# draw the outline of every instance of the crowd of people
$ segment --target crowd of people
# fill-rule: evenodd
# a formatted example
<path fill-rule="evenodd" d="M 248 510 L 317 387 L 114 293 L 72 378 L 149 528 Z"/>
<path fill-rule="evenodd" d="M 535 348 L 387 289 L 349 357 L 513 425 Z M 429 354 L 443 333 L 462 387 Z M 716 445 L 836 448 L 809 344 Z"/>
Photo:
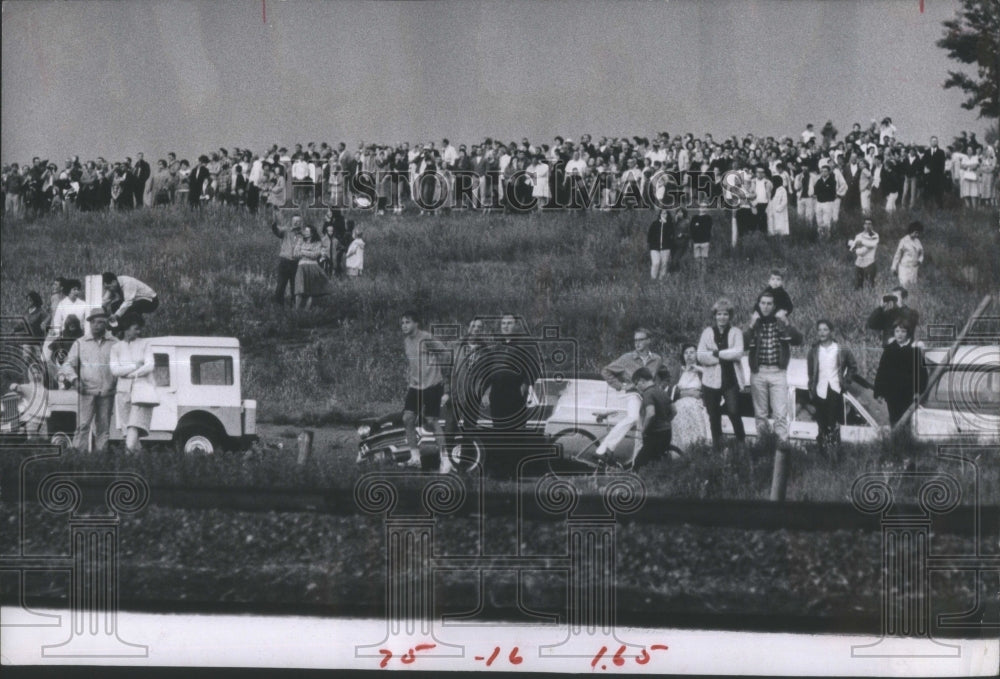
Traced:
<path fill-rule="evenodd" d="M 35 290 L 28 291 L 25 317 L 28 335 L 43 339 L 40 346 L 28 345 L 34 359 L 29 365 L 40 369 L 41 374 L 32 374 L 26 384 L 15 384 L 10 387 L 15 391 L 28 388 L 75 389 L 79 395 L 79 412 L 73 446 L 85 451 L 91 427 L 95 429 L 97 450 L 105 450 L 108 443 L 112 413 L 118 412 L 118 420 L 126 431 L 126 450 L 131 453 L 140 451 L 140 438 L 148 434 L 150 419 L 155 402 L 153 385 L 146 382 L 153 369 L 152 359 L 140 337 L 145 324 L 145 316 L 159 309 L 159 297 L 151 287 L 134 277 L 105 271 L 101 277 L 103 294 L 99 305 L 88 303 L 84 296 L 84 284 L 80 279 L 58 277 L 53 280 L 47 303 Z"/>
<path fill-rule="evenodd" d="M 365 246 L 362 229 L 358 228 L 354 220 L 346 220 L 340 210 L 328 208 L 321 230 L 296 214 L 286 225 L 277 220 L 271 223 L 271 230 L 280 240 L 279 260 L 277 270 L 277 283 L 273 298 L 276 304 L 283 306 L 287 289 L 291 291 L 291 302 L 297 308 L 310 308 L 314 300 L 329 295 L 332 289 L 331 278 L 340 276 L 357 277 L 363 275 Z"/>
<path fill-rule="evenodd" d="M 900 141 L 890 118 L 864 128 L 857 122 L 843 139 L 829 121 L 817 135 L 810 123 L 800 135 L 780 137 L 752 135 L 716 139 L 710 133 L 674 135 L 664 132 L 648 137 L 554 138 L 551 144 L 489 138 L 469 146 L 444 139 L 439 143 L 359 144 L 352 152 L 345 143 L 296 144 L 292 149 L 274 144 L 265 151 L 222 147 L 191 162 L 171 152 L 151 167 L 141 154 L 120 160 L 67 158 L 62 166 L 41 158 L 3 166 L 4 212 L 11 214 L 110 209 L 121 210 L 177 204 L 192 206 L 223 205 L 252 212 L 300 203 L 399 213 L 412 206 L 423 213 L 437 209 L 494 208 L 518 212 L 549 207 L 571 207 L 609 210 L 616 207 L 698 205 L 699 198 L 737 210 L 738 229 L 787 233 L 789 209 L 827 232 L 843 207 L 871 213 L 873 204 L 888 212 L 925 203 L 940 206 L 950 193 L 972 208 L 996 205 L 997 149 L 964 132 L 944 149 L 933 136 L 927 144 Z"/>
<path fill-rule="evenodd" d="M 795 307 L 784 285 L 784 272 L 774 269 L 742 329 L 733 322 L 737 311 L 729 299 L 721 298 L 711 307 L 711 321 L 696 342 L 681 345 L 679 375 L 672 381 L 667 359 L 651 350 L 654 334 L 644 326 L 634 329 L 634 348 L 604 367 L 600 374 L 613 389 L 630 394 L 625 414 L 595 447 L 595 458 L 611 463 L 610 454 L 634 428 L 639 434 L 632 459 L 625 462 L 634 469 L 666 455 L 673 444 L 684 450 L 706 441 L 719 450 L 723 444 L 722 416 L 728 417 L 738 446 L 747 437 L 739 409 L 739 393 L 749 386 L 758 434 L 772 431 L 780 447 L 789 441 L 788 368 L 793 347 L 803 345 L 806 337 L 790 320 Z M 516 431 L 528 421 L 531 388 L 545 371 L 531 339 L 511 314 L 501 316 L 497 335 L 487 334 L 482 319 L 473 319 L 464 336 L 450 345 L 421 328 L 421 317 L 413 311 L 402 314 L 401 325 L 409 373 L 403 418 L 411 455 L 406 466 L 423 466 L 417 433 L 418 424 L 434 432 L 440 450 L 445 450 L 446 431 L 455 432 L 461 420 L 476 422 L 487 412 L 496 431 Z M 898 286 L 883 297 L 883 304 L 868 315 L 867 328 L 878 333 L 884 349 L 872 383 L 861 374 L 852 352 L 837 340 L 833 322 L 826 318 L 817 319 L 806 359 L 810 405 L 818 428 L 817 443 L 823 451 L 838 447 L 845 392 L 857 386 L 871 390 L 875 399 L 886 402 L 890 425 L 896 425 L 928 383 L 920 345 L 913 340 L 920 315 L 906 304 L 907 290 Z M 451 471 L 451 461 L 441 455 L 441 472 Z"/>

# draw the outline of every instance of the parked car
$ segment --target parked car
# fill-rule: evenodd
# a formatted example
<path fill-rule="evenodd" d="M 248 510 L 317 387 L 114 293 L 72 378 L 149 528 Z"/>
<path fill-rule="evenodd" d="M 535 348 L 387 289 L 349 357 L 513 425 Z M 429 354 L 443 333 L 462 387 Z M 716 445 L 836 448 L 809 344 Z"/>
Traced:
<path fill-rule="evenodd" d="M 474 423 L 462 422 L 458 433 L 446 435 L 446 451 L 452 464 L 460 469 L 471 470 L 483 466 L 508 468 L 525 458 L 537 457 L 540 464 L 531 466 L 537 471 L 562 469 L 571 464 L 595 465 L 593 454 L 596 445 L 625 414 L 627 395 L 614 389 L 598 375 L 569 379 L 546 378 L 537 380 L 530 391 L 528 400 L 529 416 L 526 425 L 518 431 L 494 431 L 490 420 L 484 416 Z M 360 440 L 357 461 L 361 463 L 396 461 L 403 462 L 409 457 L 401 413 L 395 413 L 384 417 L 362 422 L 358 430 Z M 636 436 L 634 429 L 611 454 L 608 460 L 626 467 L 634 457 Z M 436 462 L 437 446 L 432 433 L 419 426 L 418 432 L 421 449 L 430 466 Z"/>
<path fill-rule="evenodd" d="M 628 398 L 633 398 L 634 394 L 618 391 L 599 376 L 588 376 L 564 381 L 555 399 L 555 404 L 544 426 L 544 432 L 550 441 L 554 443 L 563 465 L 583 465 L 589 467 L 598 467 L 602 464 L 610 463 L 625 467 L 630 467 L 641 444 L 637 428 L 633 427 L 619 444 L 608 452 L 606 459 L 600 461 L 595 454 L 597 445 L 626 415 Z M 672 457 L 679 457 L 683 451 L 671 446 Z M 554 468 L 561 466 L 553 463 Z"/>
<path fill-rule="evenodd" d="M 1000 346 L 964 345 L 956 349 L 941 376 L 914 414 L 911 426 L 916 437 L 922 440 L 963 440 L 978 443 L 1000 443 Z M 947 348 L 925 350 L 925 360 L 930 373 L 941 366 L 947 357 Z"/>
<path fill-rule="evenodd" d="M 550 414 L 561 387 L 558 380 L 539 379 L 530 391 L 527 405 L 529 412 L 525 425 L 517 431 L 494 431 L 491 420 L 485 416 L 486 407 L 481 409 L 484 415 L 474 422 L 460 419 L 455 432 L 445 434 L 445 451 L 452 465 L 459 470 L 469 472 L 481 469 L 511 469 L 522 459 L 536 455 L 544 456 L 551 447 L 544 434 L 545 421 Z M 362 420 L 357 430 L 359 441 L 357 464 L 405 463 L 410 456 L 401 412 L 395 412 L 381 417 Z M 439 452 L 434 433 L 421 424 L 417 427 L 418 443 L 426 469 L 437 468 Z M 442 418 L 439 422 L 444 430 L 447 421 Z"/>
<path fill-rule="evenodd" d="M 256 440 L 256 401 L 242 398 L 239 342 L 236 338 L 213 337 L 169 336 L 148 339 L 155 363 L 153 378 L 159 402 L 153 409 L 149 435 L 143 440 L 171 442 L 183 453 L 213 453 L 222 449 L 244 449 Z M 16 400 L 4 397 L 4 428 L 10 433 L 22 432 L 30 436 L 42 436 L 59 445 L 67 445 L 75 434 L 78 411 L 78 395 L 74 389 L 45 389 L 40 375 L 35 380 L 18 388 Z M 114 413 L 110 439 L 117 442 L 125 437 Z"/>
<path fill-rule="evenodd" d="M 887 419 L 882 415 L 874 414 L 885 410 L 871 396 L 871 392 L 856 385 L 852 385 L 843 392 L 844 404 L 839 419 L 841 440 L 845 442 L 863 443 L 877 440 L 886 429 Z M 788 427 L 790 440 L 804 443 L 817 441 L 818 425 L 815 420 L 815 410 L 808 391 L 808 376 L 806 360 L 794 358 L 789 361 L 787 372 L 788 392 Z M 756 437 L 758 433 L 750 389 L 746 387 L 739 394 L 739 411 L 747 437 Z M 734 434 L 731 423 L 727 417 L 722 417 L 722 432 L 730 437 Z M 745 357 L 743 367 L 746 375 L 750 374 Z M 773 419 L 769 418 L 769 424 L 773 425 Z"/>

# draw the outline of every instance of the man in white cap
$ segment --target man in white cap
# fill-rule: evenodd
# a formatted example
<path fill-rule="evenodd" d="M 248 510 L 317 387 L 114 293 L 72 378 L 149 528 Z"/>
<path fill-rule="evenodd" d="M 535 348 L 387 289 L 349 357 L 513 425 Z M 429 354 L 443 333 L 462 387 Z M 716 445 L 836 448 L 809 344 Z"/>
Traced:
<path fill-rule="evenodd" d="M 79 395 L 77 425 L 73 446 L 78 450 L 85 450 L 87 440 L 92 424 L 96 430 L 96 441 L 95 452 L 105 451 L 107 447 L 115 396 L 116 379 L 112 374 L 110 368 L 111 349 L 118 341 L 107 332 L 109 315 L 102 309 L 96 309 L 86 317 L 90 327 L 90 335 L 77 339 L 72 346 L 59 372 L 60 381 L 67 386 L 76 386 Z"/>

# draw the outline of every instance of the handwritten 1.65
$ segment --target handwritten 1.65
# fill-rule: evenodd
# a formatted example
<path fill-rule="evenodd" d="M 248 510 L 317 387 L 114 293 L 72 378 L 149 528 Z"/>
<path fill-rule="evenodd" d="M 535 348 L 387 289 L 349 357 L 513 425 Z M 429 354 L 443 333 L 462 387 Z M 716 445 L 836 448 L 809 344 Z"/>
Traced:
<path fill-rule="evenodd" d="M 414 663 L 419 652 L 435 648 L 436 644 L 418 644 L 399 657 L 401 663 L 408 665 Z M 485 667 L 491 667 L 501 653 L 501 647 L 496 646 L 489 656 L 474 656 L 474 660 L 478 662 L 485 662 Z M 626 662 L 625 652 L 627 647 L 623 644 L 611 658 L 613 665 L 617 667 L 623 666 Z M 513 665 L 519 665 L 525 660 L 519 653 L 519 647 L 515 646 L 510 651 L 506 660 Z M 644 665 L 650 662 L 651 656 L 644 646 L 638 655 L 634 656 L 635 664 Z M 391 650 L 382 648 L 378 650 L 383 657 L 379 664 L 379 668 L 385 668 L 394 656 Z M 590 663 L 591 668 L 595 668 L 609 650 L 606 646 L 602 646 Z M 660 644 L 654 644 L 649 647 L 651 651 L 668 650 L 668 646 Z M 606 670 L 608 665 L 602 664 L 601 669 Z"/>
<path fill-rule="evenodd" d="M 626 663 L 624 655 L 627 646 L 621 645 L 618 650 L 612 658 L 613 665 L 620 667 Z M 645 665 L 650 661 L 651 657 L 644 646 L 639 655 L 634 657 L 636 663 L 640 665 Z M 591 667 L 595 669 L 609 649 L 603 645 L 591 662 Z M 664 651 L 668 650 L 668 646 L 660 644 L 654 644 L 649 647 L 651 651 L 662 650 Z M 601 668 L 603 670 L 607 669 L 607 665 L 602 663 Z"/>

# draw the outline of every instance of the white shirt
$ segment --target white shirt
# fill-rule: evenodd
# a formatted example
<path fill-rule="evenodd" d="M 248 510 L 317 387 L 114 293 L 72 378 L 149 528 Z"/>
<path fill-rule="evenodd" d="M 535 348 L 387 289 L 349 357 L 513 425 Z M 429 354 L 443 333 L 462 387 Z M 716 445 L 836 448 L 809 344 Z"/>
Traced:
<path fill-rule="evenodd" d="M 309 178 L 309 166 L 304 160 L 299 159 L 292 165 L 291 170 L 292 180 L 303 180 Z"/>
<path fill-rule="evenodd" d="M 258 158 L 253 160 L 248 177 L 248 183 L 260 187 L 263 179 L 263 165 L 261 159 Z"/>
<path fill-rule="evenodd" d="M 769 199 L 767 186 L 768 180 L 754 178 L 755 204 L 764 204 L 768 203 Z"/>
<path fill-rule="evenodd" d="M 661 164 L 666 162 L 667 154 L 665 150 L 661 149 L 657 150 L 651 150 L 646 152 L 645 157 L 649 162 L 650 166 L 651 164 L 658 161 L 662 163 Z"/>
<path fill-rule="evenodd" d="M 449 144 L 442 152 L 442 160 L 445 165 L 448 166 L 454 165 L 458 157 L 457 149 L 453 145 Z"/>
<path fill-rule="evenodd" d="M 818 376 L 816 391 L 819 398 L 826 399 L 828 391 L 828 387 L 837 393 L 841 393 L 841 388 L 837 366 L 837 360 L 839 348 L 836 342 L 832 342 L 829 346 L 820 345 L 817 352 Z"/>
<path fill-rule="evenodd" d="M 122 317 L 128 309 L 136 300 L 141 299 L 151 301 L 156 297 L 156 293 L 152 288 L 141 281 L 132 277 L 123 275 L 117 277 L 120 286 L 123 300 L 121 305 L 115 313 L 115 316 Z"/>
<path fill-rule="evenodd" d="M 62 331 L 66 318 L 70 315 L 75 315 L 80 321 L 86 336 L 90 336 L 89 325 L 85 319 L 92 306 L 81 297 L 74 302 L 69 297 L 65 297 L 57 306 L 52 318 L 50 326 L 50 333 L 53 337 L 58 338 Z"/>

